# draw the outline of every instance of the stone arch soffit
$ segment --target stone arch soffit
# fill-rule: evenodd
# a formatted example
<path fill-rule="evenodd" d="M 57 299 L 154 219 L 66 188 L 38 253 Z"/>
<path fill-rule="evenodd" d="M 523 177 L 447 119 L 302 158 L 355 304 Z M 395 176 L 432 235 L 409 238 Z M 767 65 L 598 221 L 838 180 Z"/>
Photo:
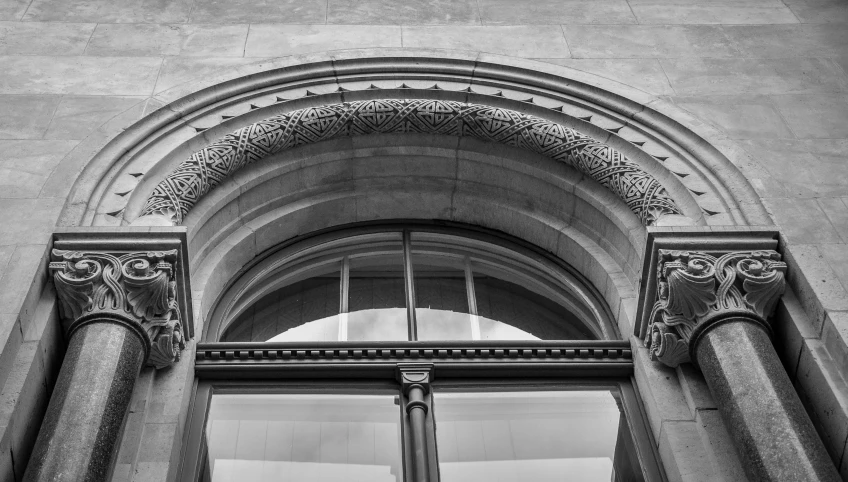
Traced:
<path fill-rule="evenodd" d="M 242 166 L 275 150 L 319 141 L 325 137 L 386 132 L 393 126 L 413 132 L 434 132 L 467 136 L 524 147 L 587 170 L 632 209 L 635 219 L 661 224 L 739 225 L 771 223 L 751 185 L 725 156 L 698 134 L 724 146 L 728 141 L 667 102 L 617 83 L 560 66 L 499 56 L 487 62 L 450 52 L 392 52 L 385 57 L 363 57 L 360 51 L 339 54 L 279 59 L 278 68 L 214 84 L 205 78 L 156 95 L 164 105 L 113 138 L 91 136 L 78 151 L 96 152 L 75 182 L 59 225 L 175 224 L 212 187 Z M 170 213 L 172 220 L 160 215 L 140 216 L 144 213 Z M 282 125 L 299 127 L 297 132 L 286 133 Z M 234 149 L 216 143 L 237 141 Z M 377 101 L 392 112 L 379 113 Z M 180 171 L 194 162 L 195 172 Z M 322 109 L 336 121 L 326 122 Z M 219 156 L 222 147 L 232 159 Z M 123 125 L 116 125 L 112 132 L 123 130 Z M 634 193 L 653 193 L 645 198 Z M 252 141 L 240 148 L 237 142 Z M 275 126 L 263 122 L 276 119 Z M 653 210 L 657 199 L 661 209 Z"/>
<path fill-rule="evenodd" d="M 567 164 L 593 179 L 620 198 L 645 225 L 655 224 L 662 217 L 670 215 L 681 216 L 682 212 L 660 181 L 616 149 L 562 124 L 512 110 L 489 105 L 432 99 L 393 99 L 386 98 L 319 105 L 283 113 L 240 128 L 195 152 L 162 180 L 148 197 L 141 216 L 160 215 L 171 219 L 179 225 L 201 197 L 243 167 L 288 149 L 341 137 L 373 134 L 416 133 L 471 137 L 528 150 Z"/>

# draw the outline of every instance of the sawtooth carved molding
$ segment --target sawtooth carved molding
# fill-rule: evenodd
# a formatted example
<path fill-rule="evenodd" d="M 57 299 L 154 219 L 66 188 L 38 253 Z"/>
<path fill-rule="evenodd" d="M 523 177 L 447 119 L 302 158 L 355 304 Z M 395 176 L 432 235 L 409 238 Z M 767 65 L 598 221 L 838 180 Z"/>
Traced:
<path fill-rule="evenodd" d="M 780 254 L 774 251 L 753 251 L 733 252 L 716 257 L 703 252 L 660 250 L 657 268 L 657 299 L 650 314 L 647 334 L 644 341 L 652 358 L 672 367 L 693 360 L 692 348 L 706 328 L 727 319 L 743 317 L 767 326 L 766 321 L 772 313 L 785 288 L 786 263 L 782 262 Z"/>
<path fill-rule="evenodd" d="M 345 136 L 391 133 L 421 133 L 471 137 L 525 149 L 568 164 L 595 180 L 621 198 L 645 225 L 650 225 L 665 214 L 682 214 L 663 184 L 615 149 L 561 124 L 508 109 L 484 105 L 434 99 L 379 99 L 326 105 L 295 110 L 240 128 L 191 155 L 157 185 L 147 199 L 141 215 L 163 215 L 179 225 L 199 199 L 242 167 L 287 149 Z"/>
<path fill-rule="evenodd" d="M 185 339 L 180 311 L 178 304 L 174 268 L 178 250 L 139 252 L 117 255 L 104 252 L 93 252 L 53 249 L 53 260 L 49 266 L 53 278 L 61 308 L 61 315 L 70 334 L 80 325 L 106 320 L 117 321 L 128 325 L 145 341 L 148 367 L 164 368 L 180 360 L 180 352 L 185 348 Z"/>

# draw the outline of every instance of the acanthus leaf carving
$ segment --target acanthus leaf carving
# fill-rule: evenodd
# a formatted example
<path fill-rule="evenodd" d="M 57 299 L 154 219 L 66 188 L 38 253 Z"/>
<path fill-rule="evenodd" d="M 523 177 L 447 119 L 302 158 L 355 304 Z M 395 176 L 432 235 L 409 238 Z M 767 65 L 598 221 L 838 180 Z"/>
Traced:
<path fill-rule="evenodd" d="M 62 309 L 62 316 L 71 326 L 82 317 L 100 312 L 118 314 L 129 323 L 137 324 L 146 335 L 149 346 L 148 365 L 163 368 L 179 360 L 181 351 L 185 346 L 181 317 L 176 296 L 176 283 L 173 279 L 177 251 L 141 252 L 118 255 L 104 252 L 73 251 L 53 249 L 54 262 L 49 265 Z"/>
<path fill-rule="evenodd" d="M 786 283 L 785 278 L 786 264 L 780 261 L 768 252 L 763 256 L 740 260 L 737 265 L 737 270 L 743 281 L 743 287 L 745 292 L 744 299 L 761 317 L 765 318 L 773 311 L 778 300 L 785 290 Z"/>
<path fill-rule="evenodd" d="M 666 310 L 672 314 L 678 314 L 688 319 L 693 319 L 698 316 L 704 316 L 716 302 L 714 268 L 709 259 L 695 257 L 686 252 L 670 254 L 678 258 L 664 263 L 667 288 L 667 299 Z"/>
<path fill-rule="evenodd" d="M 690 342 L 695 331 L 730 313 L 741 314 L 764 323 L 773 312 L 777 302 L 784 291 L 786 264 L 780 261 L 780 255 L 774 251 L 747 251 L 726 253 L 717 258 L 705 252 L 695 252 L 660 250 L 659 263 L 657 270 L 657 296 L 649 320 L 649 329 L 644 341 L 652 358 L 672 367 L 691 360 Z"/>
<path fill-rule="evenodd" d="M 664 323 L 660 322 L 652 325 L 649 335 L 650 341 L 650 353 L 653 360 L 659 361 L 671 367 L 675 367 L 682 363 L 690 362 L 689 349 L 688 344 L 680 339 L 678 335 L 673 332 L 673 329 Z"/>

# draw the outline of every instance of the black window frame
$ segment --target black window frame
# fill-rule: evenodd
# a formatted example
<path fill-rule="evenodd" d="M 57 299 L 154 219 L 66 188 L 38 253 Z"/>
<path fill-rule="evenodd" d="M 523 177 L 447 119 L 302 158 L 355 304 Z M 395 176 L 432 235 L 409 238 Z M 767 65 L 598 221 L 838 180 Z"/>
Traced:
<path fill-rule="evenodd" d="M 399 396 L 402 408 L 408 401 L 398 380 L 399 367 L 429 365 L 432 376 L 426 402 L 432 407 L 432 391 L 447 387 L 460 390 L 573 389 L 584 387 L 615 390 L 621 395 L 621 408 L 627 420 L 644 478 L 648 482 L 666 482 L 666 478 L 644 406 L 637 393 L 630 340 L 616 339 L 597 340 L 459 341 L 282 342 L 215 342 L 205 335 L 195 347 L 195 384 L 187 415 L 178 481 L 198 482 L 206 453 L 204 434 L 212 395 L 218 393 L 393 393 Z M 340 228 L 367 231 L 389 226 L 395 229 L 427 227 L 431 230 L 461 231 L 533 252 L 573 274 L 577 271 L 549 254 L 523 241 L 484 229 L 449 223 L 428 223 L 399 221 Z M 427 414 L 426 431 L 431 482 L 439 481 L 434 419 L 432 410 Z M 404 482 L 412 482 L 409 419 L 400 407 Z M 314 243 L 338 236 L 339 228 L 308 235 Z M 307 236 L 283 244 L 271 251 L 286 249 Z M 599 294 L 586 279 L 577 273 L 580 280 L 601 299 Z M 222 296 L 234 285 L 232 280 Z"/>

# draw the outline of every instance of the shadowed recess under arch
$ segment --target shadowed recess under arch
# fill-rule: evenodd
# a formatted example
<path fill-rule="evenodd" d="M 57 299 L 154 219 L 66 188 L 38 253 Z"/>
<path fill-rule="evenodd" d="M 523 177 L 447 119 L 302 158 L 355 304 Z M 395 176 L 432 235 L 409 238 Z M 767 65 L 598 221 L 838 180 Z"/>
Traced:
<path fill-rule="evenodd" d="M 420 133 L 470 137 L 525 149 L 565 163 L 592 178 L 621 198 L 645 225 L 650 225 L 665 214 L 681 214 L 680 209 L 659 181 L 618 151 L 569 127 L 541 118 L 494 106 L 433 99 L 380 99 L 339 103 L 301 109 L 281 114 L 238 129 L 193 154 L 162 180 L 147 199 L 142 214 L 169 216 L 179 225 L 200 198 L 242 167 L 291 148 L 345 136 L 396 133 Z"/>

